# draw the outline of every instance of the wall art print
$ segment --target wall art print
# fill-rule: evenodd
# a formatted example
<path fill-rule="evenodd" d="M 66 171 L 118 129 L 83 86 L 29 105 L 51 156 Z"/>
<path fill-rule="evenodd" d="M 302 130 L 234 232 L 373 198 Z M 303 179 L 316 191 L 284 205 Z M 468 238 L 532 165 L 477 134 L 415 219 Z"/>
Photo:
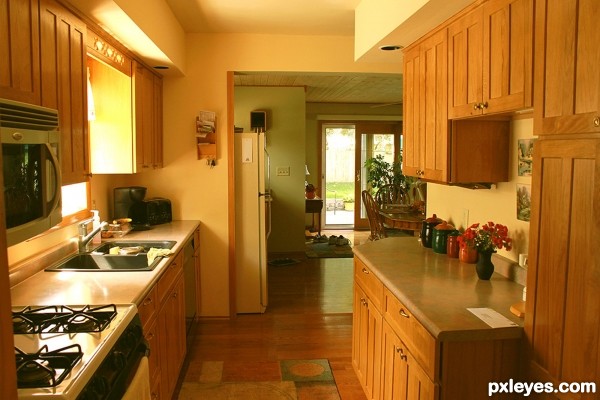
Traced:
<path fill-rule="evenodd" d="M 531 185 L 527 184 L 517 184 L 517 219 L 524 221 L 530 221 L 531 203 Z"/>
<path fill-rule="evenodd" d="M 519 139 L 517 152 L 518 156 L 518 176 L 531 176 L 532 174 L 533 150 L 533 146 L 535 139 Z"/>

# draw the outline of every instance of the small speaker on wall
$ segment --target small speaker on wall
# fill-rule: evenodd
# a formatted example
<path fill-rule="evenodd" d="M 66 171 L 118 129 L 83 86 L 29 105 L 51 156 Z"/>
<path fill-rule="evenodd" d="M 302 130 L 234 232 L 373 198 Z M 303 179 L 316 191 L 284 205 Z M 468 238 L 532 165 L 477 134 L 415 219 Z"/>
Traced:
<path fill-rule="evenodd" d="M 266 111 L 251 111 L 250 116 L 251 126 L 251 130 L 254 131 L 258 132 L 262 132 L 266 131 Z"/>

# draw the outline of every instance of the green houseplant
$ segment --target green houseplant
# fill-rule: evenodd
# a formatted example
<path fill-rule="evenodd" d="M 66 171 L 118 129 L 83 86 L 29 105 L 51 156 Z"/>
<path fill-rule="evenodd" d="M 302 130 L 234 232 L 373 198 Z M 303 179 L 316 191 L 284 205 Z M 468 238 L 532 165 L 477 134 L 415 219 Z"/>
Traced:
<path fill-rule="evenodd" d="M 391 164 L 383 159 L 385 158 L 380 154 L 372 158 L 367 159 L 364 164 L 367 171 L 367 181 L 370 185 L 372 189 L 377 189 L 387 185 L 395 185 L 400 187 L 406 191 L 410 189 L 414 181 L 414 178 L 405 176 L 402 172 L 402 153 L 400 153 L 397 160 Z"/>

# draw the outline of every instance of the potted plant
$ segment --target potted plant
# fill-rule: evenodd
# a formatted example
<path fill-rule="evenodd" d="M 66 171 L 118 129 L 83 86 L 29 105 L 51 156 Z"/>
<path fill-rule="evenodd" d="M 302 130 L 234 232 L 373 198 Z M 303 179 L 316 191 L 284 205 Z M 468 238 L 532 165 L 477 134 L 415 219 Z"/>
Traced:
<path fill-rule="evenodd" d="M 470 226 L 459 236 L 458 241 L 462 250 L 467 248 L 476 249 L 478 256 L 476 270 L 479 278 L 483 280 L 489 280 L 494 270 L 494 266 L 491 260 L 491 256 L 498 249 L 504 248 L 507 250 L 512 250 L 512 240 L 508 235 L 508 229 L 506 226 L 489 221 L 488 223 L 483 225 L 476 223 Z"/>
<path fill-rule="evenodd" d="M 407 193 L 411 204 L 421 211 L 425 211 L 419 208 L 424 207 L 424 197 L 417 183 L 420 182 L 416 178 L 404 175 L 402 171 L 402 151 L 397 160 L 391 164 L 383 159 L 385 158 L 380 154 L 372 158 L 367 159 L 364 164 L 367 171 L 367 181 L 372 189 L 378 189 L 386 185 L 394 185 L 400 188 L 403 192 Z M 413 191 L 419 193 L 412 193 Z"/>

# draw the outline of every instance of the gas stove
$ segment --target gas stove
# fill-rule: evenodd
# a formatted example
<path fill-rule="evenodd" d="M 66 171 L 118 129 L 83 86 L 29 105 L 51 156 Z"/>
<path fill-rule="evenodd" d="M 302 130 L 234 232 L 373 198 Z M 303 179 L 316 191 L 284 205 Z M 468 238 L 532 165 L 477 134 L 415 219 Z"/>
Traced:
<path fill-rule="evenodd" d="M 124 390 L 126 376 L 146 350 L 141 325 L 135 304 L 123 305 L 79 306 L 36 306 L 12 307 L 15 354 L 17 365 L 17 377 L 18 395 L 20 399 L 62 399 L 91 398 L 97 399 L 114 398 L 113 387 L 120 386 L 114 390 Z"/>

